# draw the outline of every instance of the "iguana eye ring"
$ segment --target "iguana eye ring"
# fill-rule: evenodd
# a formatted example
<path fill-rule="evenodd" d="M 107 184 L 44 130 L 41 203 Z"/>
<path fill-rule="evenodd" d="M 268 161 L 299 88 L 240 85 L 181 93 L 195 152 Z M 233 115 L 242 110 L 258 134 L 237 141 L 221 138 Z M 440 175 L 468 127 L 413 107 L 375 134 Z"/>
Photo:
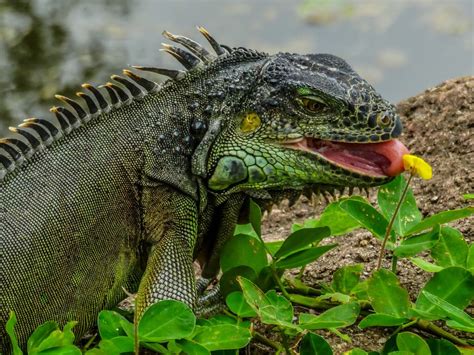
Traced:
<path fill-rule="evenodd" d="M 308 111 L 314 113 L 320 112 L 325 110 L 327 106 L 323 103 L 319 101 L 310 98 L 304 97 L 305 98 L 301 98 L 298 100 L 303 107 Z"/>
<path fill-rule="evenodd" d="M 391 122 L 391 120 L 389 116 L 383 113 L 378 113 L 376 119 L 378 125 L 384 127 L 388 126 Z"/>

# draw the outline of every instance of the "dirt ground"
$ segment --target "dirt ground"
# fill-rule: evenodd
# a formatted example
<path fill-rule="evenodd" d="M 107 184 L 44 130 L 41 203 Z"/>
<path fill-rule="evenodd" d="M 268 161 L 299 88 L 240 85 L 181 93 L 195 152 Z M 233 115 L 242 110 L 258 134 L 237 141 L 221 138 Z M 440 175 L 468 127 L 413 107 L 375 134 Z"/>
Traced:
<path fill-rule="evenodd" d="M 422 157 L 433 166 L 433 179 L 428 181 L 416 179 L 412 185 L 419 207 L 425 217 L 443 210 L 464 207 L 469 204 L 461 195 L 474 192 L 474 77 L 466 77 L 447 81 L 416 96 L 399 103 L 398 109 L 404 124 L 404 133 L 401 139 L 412 153 Z M 366 266 L 362 276 L 367 278 L 375 266 L 380 243 L 367 232 L 357 231 L 347 235 L 333 238 L 340 245 L 326 254 L 308 268 L 304 276 L 304 281 L 310 285 L 331 281 L 331 275 L 339 268 L 347 264 L 362 263 Z M 302 197 L 291 209 L 285 201 L 265 217 L 262 230 L 267 240 L 281 239 L 288 235 L 292 224 L 301 222 L 308 218 L 316 218 L 323 209 L 325 204 L 311 205 L 307 199 Z M 373 328 L 362 331 L 354 325 L 341 331 L 352 338 L 352 345 L 327 332 L 320 332 L 330 343 L 335 354 L 340 354 L 356 346 L 366 350 L 380 350 L 390 335 L 392 330 L 387 328 Z M 430 275 L 409 262 L 402 260 L 399 264 L 399 276 L 402 283 L 409 291 L 413 302 Z M 451 224 L 462 232 L 470 244 L 474 240 L 473 217 Z M 268 349 L 256 347 L 252 349 L 252 353 L 268 353 Z M 374 201 L 376 193 L 373 191 L 370 198 Z M 384 266 L 388 267 L 389 261 L 387 256 Z M 459 334 L 465 338 L 468 334 Z"/>

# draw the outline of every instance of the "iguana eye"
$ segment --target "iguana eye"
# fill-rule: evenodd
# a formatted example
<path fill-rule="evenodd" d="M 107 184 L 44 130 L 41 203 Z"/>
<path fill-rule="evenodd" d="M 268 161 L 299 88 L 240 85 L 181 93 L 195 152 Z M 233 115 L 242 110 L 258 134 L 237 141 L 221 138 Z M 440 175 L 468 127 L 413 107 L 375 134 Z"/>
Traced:
<path fill-rule="evenodd" d="M 319 101 L 313 99 L 307 98 L 302 98 L 299 100 L 302 106 L 308 111 L 316 113 L 316 112 L 320 112 L 325 110 L 327 106 L 323 103 Z"/>
<path fill-rule="evenodd" d="M 261 120 L 259 116 L 255 113 L 247 113 L 243 118 L 241 122 L 241 126 L 240 127 L 242 132 L 247 133 L 249 133 L 255 131 L 261 124 Z"/>

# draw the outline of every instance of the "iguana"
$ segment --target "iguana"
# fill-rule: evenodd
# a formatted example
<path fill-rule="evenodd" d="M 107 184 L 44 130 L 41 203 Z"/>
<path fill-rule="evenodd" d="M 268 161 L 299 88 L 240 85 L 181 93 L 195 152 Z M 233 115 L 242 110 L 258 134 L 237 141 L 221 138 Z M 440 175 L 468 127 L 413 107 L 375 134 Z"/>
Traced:
<path fill-rule="evenodd" d="M 180 299 L 198 312 L 208 312 L 213 306 L 202 292 L 219 271 L 219 251 L 233 232 L 239 216 L 243 216 L 250 197 L 264 207 L 284 198 L 296 199 L 300 194 L 384 184 L 403 170 L 401 157 L 408 151 L 396 138 L 401 134 L 402 125 L 393 105 L 385 100 L 341 58 L 327 54 L 268 54 L 244 48 L 230 48 L 218 42 L 201 26 L 200 30 L 213 49 L 212 53 L 193 40 L 166 32 L 165 37 L 181 46 L 164 45 L 164 50 L 173 56 L 185 67 L 186 71 L 137 66 L 99 87 L 83 84 L 84 92 L 77 93 L 83 103 L 58 95 L 64 106 L 51 108 L 53 119 L 29 119 L 12 130 L 15 134 L 0 140 L 0 327 L 4 352 L 10 352 L 5 333 L 5 324 L 11 310 L 15 311 L 18 319 L 17 330 L 22 348 L 33 329 L 46 321 L 79 320 L 76 330 L 79 336 L 92 327 L 99 311 L 114 306 L 124 298 L 124 289 L 137 292 L 135 316 L 138 320 L 148 306 L 161 299 Z M 202 280 L 196 283 L 193 262 L 196 258 L 202 264 Z M 171 78 L 162 84 L 151 81 L 151 74 L 161 74 Z M 146 72 L 143 76 L 136 75 L 137 70 Z"/>

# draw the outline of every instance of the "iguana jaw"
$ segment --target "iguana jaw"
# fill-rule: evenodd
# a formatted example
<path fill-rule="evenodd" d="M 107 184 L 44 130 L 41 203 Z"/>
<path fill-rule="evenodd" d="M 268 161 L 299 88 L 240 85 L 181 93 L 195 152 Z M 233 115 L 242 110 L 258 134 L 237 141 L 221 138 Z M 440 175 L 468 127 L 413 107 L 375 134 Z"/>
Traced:
<path fill-rule="evenodd" d="M 316 155 L 334 165 L 344 169 L 361 175 L 379 178 L 394 176 L 400 174 L 404 170 L 403 166 L 402 155 L 408 154 L 408 150 L 399 140 L 393 139 L 385 142 L 377 143 L 350 143 L 338 142 L 309 138 L 302 138 L 297 141 L 285 142 L 282 145 L 288 148 L 308 152 Z"/>

